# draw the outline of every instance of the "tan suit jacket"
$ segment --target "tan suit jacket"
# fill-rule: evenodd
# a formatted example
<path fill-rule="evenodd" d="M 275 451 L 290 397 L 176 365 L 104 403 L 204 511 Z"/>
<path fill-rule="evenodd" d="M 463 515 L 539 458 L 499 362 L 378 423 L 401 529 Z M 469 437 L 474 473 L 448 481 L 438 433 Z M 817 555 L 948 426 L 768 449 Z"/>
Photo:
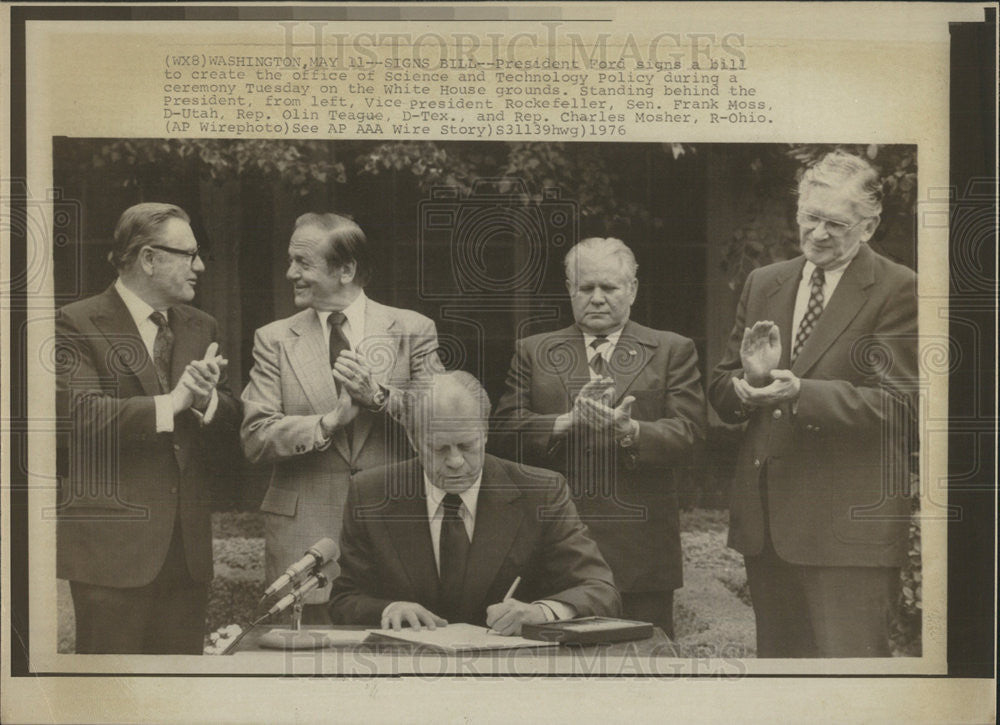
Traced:
<path fill-rule="evenodd" d="M 244 453 L 251 462 L 272 464 L 271 481 L 260 508 L 265 513 L 266 577 L 271 582 L 321 537 L 338 540 L 349 481 L 362 471 L 394 462 L 411 455 L 404 431 L 388 415 L 361 410 L 348 430 L 338 429 L 324 448 L 318 425 L 320 418 L 336 406 L 337 392 L 329 361 L 328 349 L 316 310 L 307 309 L 256 331 L 250 380 L 242 395 L 245 413 L 240 435 Z M 367 358 L 377 382 L 389 389 L 390 406 L 399 402 L 398 386 L 430 373 L 437 362 L 437 337 L 433 321 L 415 312 L 386 306 L 368 299 L 365 312 L 365 337 L 357 349 Z M 329 588 L 311 594 L 308 603 L 322 603 L 328 595 Z"/>

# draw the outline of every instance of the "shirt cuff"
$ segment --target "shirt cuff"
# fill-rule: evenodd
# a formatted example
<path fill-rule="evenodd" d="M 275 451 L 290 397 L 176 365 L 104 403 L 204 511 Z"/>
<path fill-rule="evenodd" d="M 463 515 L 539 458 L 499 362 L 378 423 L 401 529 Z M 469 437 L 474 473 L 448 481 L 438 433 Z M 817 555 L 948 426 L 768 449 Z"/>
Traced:
<path fill-rule="evenodd" d="M 539 600 L 532 603 L 541 604 L 547 622 L 571 619 L 576 618 L 576 611 L 574 607 L 563 602 L 552 600 Z"/>
<path fill-rule="evenodd" d="M 203 413 L 192 406 L 190 409 L 203 426 L 211 423 L 218 406 L 218 395 L 216 389 L 213 389 L 210 398 L 209 402 L 204 413 Z"/>
<path fill-rule="evenodd" d="M 156 428 L 156 433 L 173 432 L 174 428 L 174 420 L 172 400 L 169 394 L 154 396 Z"/>

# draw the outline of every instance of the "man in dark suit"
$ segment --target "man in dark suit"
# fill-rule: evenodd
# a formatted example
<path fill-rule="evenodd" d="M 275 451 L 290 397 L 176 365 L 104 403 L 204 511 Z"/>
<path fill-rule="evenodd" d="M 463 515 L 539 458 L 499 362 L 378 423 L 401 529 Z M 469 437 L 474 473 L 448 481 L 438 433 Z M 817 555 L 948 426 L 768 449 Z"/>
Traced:
<path fill-rule="evenodd" d="M 68 443 L 59 447 L 63 477 L 58 508 L 57 576 L 70 581 L 76 620 L 77 653 L 202 653 L 208 584 L 212 576 L 211 499 L 205 461 L 213 434 L 237 433 L 239 403 L 225 390 L 225 360 L 217 355 L 218 339 L 216 320 L 185 303 L 193 300 L 198 275 L 205 270 L 186 213 L 172 204 L 144 203 L 125 210 L 116 227 L 110 259 L 118 271 L 118 280 L 102 294 L 67 305 L 56 313 L 58 417 L 72 425 Z"/>
<path fill-rule="evenodd" d="M 437 335 L 433 321 L 415 312 L 382 305 L 366 296 L 364 289 L 372 270 L 370 245 L 363 231 L 351 219 L 335 214 L 306 214 L 297 219 L 289 245 L 289 277 L 299 313 L 258 329 L 253 348 L 254 364 L 242 396 L 245 412 L 241 433 L 243 449 L 250 462 L 272 464 L 272 477 L 260 509 L 265 513 L 266 579 L 271 582 L 321 537 L 338 538 L 349 483 L 360 471 L 394 462 L 410 455 L 406 437 L 390 416 L 399 403 L 399 387 L 429 374 L 437 367 Z M 322 624 L 327 618 L 328 586 L 307 595 L 303 621 Z"/>
<path fill-rule="evenodd" d="M 485 454 L 490 401 L 478 381 L 466 372 L 437 374 L 421 391 L 407 414 L 407 429 L 420 458 L 359 475 L 351 484 L 341 539 L 340 576 L 334 582 L 330 605 L 333 621 L 397 628 L 404 626 L 433 628 L 451 621 L 486 625 L 503 634 L 520 634 L 522 624 L 593 615 L 618 615 L 621 604 L 607 565 L 577 515 L 562 478 L 553 472 L 524 467 Z M 516 578 L 521 579 L 513 597 L 504 598 Z"/>
<path fill-rule="evenodd" d="M 745 283 L 725 355 L 714 371 L 709 391 L 712 404 L 724 422 L 748 423 L 731 495 L 729 545 L 744 554 L 757 625 L 758 657 L 889 656 L 888 628 L 899 567 L 906 555 L 909 517 L 907 449 L 912 420 L 912 399 L 917 376 L 917 318 L 915 273 L 873 252 L 866 243 L 879 225 L 881 209 L 879 176 L 864 159 L 835 151 L 805 172 L 799 187 L 798 217 L 803 256 L 754 270 Z"/>
<path fill-rule="evenodd" d="M 496 415 L 503 439 L 502 450 L 517 461 L 565 472 L 580 515 L 609 563 L 622 596 L 624 616 L 654 623 L 673 636 L 673 590 L 682 586 L 682 561 L 674 467 L 688 462 L 697 442 L 704 436 L 705 408 L 694 342 L 677 334 L 648 328 L 629 320 L 638 285 L 634 255 L 621 240 L 590 238 L 572 247 L 565 260 L 567 285 L 576 322 L 572 327 L 519 340 Z"/>

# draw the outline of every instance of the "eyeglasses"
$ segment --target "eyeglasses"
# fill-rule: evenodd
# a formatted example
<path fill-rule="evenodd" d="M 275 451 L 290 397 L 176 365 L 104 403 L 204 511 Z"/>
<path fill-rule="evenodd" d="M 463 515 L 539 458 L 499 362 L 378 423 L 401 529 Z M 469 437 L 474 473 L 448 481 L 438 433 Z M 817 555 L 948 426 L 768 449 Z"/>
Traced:
<path fill-rule="evenodd" d="M 829 235 L 835 237 L 840 237 L 846 234 L 870 217 L 865 217 L 850 225 L 843 222 L 829 219 L 813 214 L 807 212 L 799 211 L 796 218 L 799 225 L 808 229 L 812 229 L 823 223 Z"/>
<path fill-rule="evenodd" d="M 192 250 L 183 250 L 166 246 L 154 244 L 150 244 L 146 245 L 151 248 L 177 255 L 184 256 L 189 258 L 189 262 L 193 265 L 194 260 L 200 256 L 201 250 L 199 246 Z"/>

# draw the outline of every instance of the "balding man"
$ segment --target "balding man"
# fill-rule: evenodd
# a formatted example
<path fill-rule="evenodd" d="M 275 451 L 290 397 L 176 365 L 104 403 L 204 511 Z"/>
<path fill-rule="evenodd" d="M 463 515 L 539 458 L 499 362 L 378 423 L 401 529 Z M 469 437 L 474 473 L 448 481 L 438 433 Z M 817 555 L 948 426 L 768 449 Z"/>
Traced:
<path fill-rule="evenodd" d="M 340 576 L 334 581 L 330 605 L 334 622 L 397 628 L 405 626 L 434 628 L 454 621 L 488 626 L 502 634 L 519 634 L 523 624 L 594 615 L 614 616 L 620 612 L 620 600 L 607 565 L 577 514 L 561 475 L 522 466 L 485 454 L 490 404 L 486 392 L 474 377 L 461 371 L 435 375 L 428 385 L 418 390 L 407 415 L 407 428 L 419 458 L 359 475 L 351 484 L 341 536 Z M 518 577 L 520 581 L 512 598 L 504 596 Z"/>
<path fill-rule="evenodd" d="M 682 585 L 682 562 L 674 468 L 690 462 L 692 451 L 704 435 L 705 407 L 694 341 L 674 333 L 647 328 L 629 319 L 638 288 L 636 259 L 621 239 L 589 238 L 574 246 L 565 258 L 566 281 L 575 320 L 572 327 L 519 340 L 495 416 L 504 431 L 504 452 L 515 460 L 564 472 L 581 516 L 610 565 L 623 598 L 624 616 L 658 625 L 671 637 L 673 633 L 673 591 Z"/>
<path fill-rule="evenodd" d="M 873 252 L 867 244 L 879 224 L 881 210 L 880 177 L 866 160 L 840 151 L 831 153 L 805 172 L 800 183 L 797 220 L 803 256 L 754 270 L 746 280 L 725 354 L 713 374 L 709 390 L 712 405 L 726 423 L 748 423 L 731 495 L 729 544 L 744 555 L 757 626 L 757 654 L 761 657 L 864 657 L 889 655 L 889 625 L 899 567 L 906 556 L 909 519 L 907 441 L 912 420 L 911 398 L 916 381 L 917 306 L 915 273 Z"/>

